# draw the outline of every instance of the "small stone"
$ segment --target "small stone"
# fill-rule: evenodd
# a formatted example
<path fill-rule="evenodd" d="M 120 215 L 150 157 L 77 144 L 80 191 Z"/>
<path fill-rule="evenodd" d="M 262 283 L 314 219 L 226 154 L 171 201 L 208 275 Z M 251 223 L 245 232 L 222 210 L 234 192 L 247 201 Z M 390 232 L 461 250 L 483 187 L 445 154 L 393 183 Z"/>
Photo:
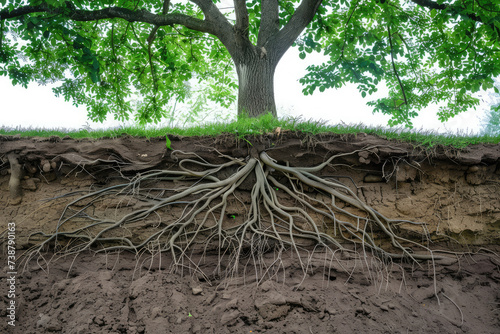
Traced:
<path fill-rule="evenodd" d="M 37 321 L 37 327 L 40 327 L 47 328 L 48 324 L 51 319 L 49 316 L 41 313 L 39 314 L 40 320 Z"/>
<path fill-rule="evenodd" d="M 372 312 L 365 307 L 359 307 L 357 309 L 356 307 L 355 313 L 357 314 L 368 315 Z"/>
<path fill-rule="evenodd" d="M 238 307 L 238 299 L 236 298 L 234 299 L 233 299 L 226 304 L 226 309 L 237 309 Z"/>
<path fill-rule="evenodd" d="M 270 281 L 265 281 L 265 282 L 261 284 L 260 288 L 263 292 L 267 292 L 271 289 L 272 285 L 272 282 Z"/>
<path fill-rule="evenodd" d="M 195 295 L 201 295 L 203 291 L 204 290 L 200 287 L 196 287 L 192 288 L 192 294 Z"/>
<path fill-rule="evenodd" d="M 22 196 L 20 196 L 13 199 L 10 199 L 9 202 L 10 205 L 19 205 L 22 201 Z"/>
<path fill-rule="evenodd" d="M 478 172 L 479 170 L 479 166 L 475 165 L 477 166 L 472 166 L 468 168 L 468 172 L 473 173 Z"/>
<path fill-rule="evenodd" d="M 282 305 L 286 304 L 286 300 L 284 296 L 279 293 L 275 291 L 271 291 L 273 292 L 268 293 L 261 297 L 255 299 L 255 306 L 259 309 L 263 307 L 268 304 L 277 305 Z"/>
<path fill-rule="evenodd" d="M 432 286 L 425 287 L 421 287 L 416 290 L 412 293 L 412 295 L 415 299 L 417 302 L 421 302 L 427 299 L 430 299 L 434 297 L 436 293 L 434 286 L 430 285 Z"/>
<path fill-rule="evenodd" d="M 329 314 L 331 315 L 335 315 L 337 312 L 337 310 L 332 306 L 328 306 L 330 307 L 326 307 L 324 311 L 324 312 Z"/>
<path fill-rule="evenodd" d="M 94 317 L 93 322 L 99 326 L 101 326 L 101 327 L 105 325 L 104 316 L 104 315 L 100 314 L 102 315 L 98 315 Z"/>
<path fill-rule="evenodd" d="M 221 323 L 224 325 L 231 323 L 239 317 L 240 313 L 238 310 L 234 310 L 234 311 L 224 313 L 221 318 Z"/>
<path fill-rule="evenodd" d="M 366 151 L 362 151 L 358 153 L 359 156 L 364 158 L 367 159 L 368 159 L 368 158 L 370 154 L 370 152 Z"/>
<path fill-rule="evenodd" d="M 56 323 L 52 323 L 47 326 L 47 331 L 52 332 L 58 332 L 62 330 L 62 326 L 57 321 Z"/>
<path fill-rule="evenodd" d="M 365 164 L 370 164 L 371 161 L 368 159 L 362 158 L 364 157 L 359 157 L 359 162 Z"/>
<path fill-rule="evenodd" d="M 458 259 L 455 257 L 445 257 L 435 260 L 436 263 L 445 266 L 449 266 L 458 262 Z"/>
<path fill-rule="evenodd" d="M 368 183 L 376 183 L 383 182 L 383 178 L 382 177 L 378 175 L 369 174 L 364 177 L 363 182 Z"/>
<path fill-rule="evenodd" d="M 50 172 L 51 168 L 51 166 L 49 162 L 48 161 L 46 162 L 42 165 L 42 168 L 43 172 L 47 173 Z"/>
<path fill-rule="evenodd" d="M 197 324 L 194 324 L 193 328 L 192 326 L 192 333 L 198 333 L 202 331 L 202 329 L 201 325 Z"/>
<path fill-rule="evenodd" d="M 151 319 L 154 319 L 160 315 L 161 315 L 162 309 L 161 307 L 153 307 L 151 311 Z"/>
<path fill-rule="evenodd" d="M 101 273 L 100 274 L 100 278 L 101 278 L 106 281 L 110 281 L 111 280 L 113 276 L 113 272 L 111 271 L 105 271 Z"/>
<path fill-rule="evenodd" d="M 37 185 L 34 179 L 32 178 L 30 178 L 22 182 L 22 188 L 26 190 L 35 191 L 37 190 Z"/>

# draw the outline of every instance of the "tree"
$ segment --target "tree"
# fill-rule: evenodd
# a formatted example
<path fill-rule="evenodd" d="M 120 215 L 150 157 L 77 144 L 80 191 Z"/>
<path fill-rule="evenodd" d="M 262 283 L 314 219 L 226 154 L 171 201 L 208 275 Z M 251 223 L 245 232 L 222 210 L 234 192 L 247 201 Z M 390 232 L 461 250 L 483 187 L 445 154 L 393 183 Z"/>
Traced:
<path fill-rule="evenodd" d="M 500 134 L 500 104 L 495 105 L 497 106 L 492 107 L 487 116 L 485 127 L 483 133 L 487 135 L 495 136 L 499 136 Z"/>
<path fill-rule="evenodd" d="M 488 112 L 483 121 L 483 128 L 482 133 L 485 135 L 496 136 L 500 136 L 500 85 L 497 79 L 494 89 L 494 93 L 490 93 L 488 97 L 491 106 Z"/>
<path fill-rule="evenodd" d="M 275 68 L 283 55 L 292 45 L 298 45 L 302 58 L 312 51 L 323 52 L 331 58 L 323 65 L 309 67 L 310 73 L 301 80 L 306 94 L 332 87 L 339 88 L 347 82 L 356 83 L 363 97 L 376 91 L 379 84 L 384 81 L 391 90 L 387 98 L 370 102 L 376 111 L 392 115 L 391 124 L 411 124 L 411 120 L 422 107 L 444 100 L 449 104 L 438 112 L 443 121 L 479 103 L 471 94 L 479 90 L 493 88 L 493 77 L 500 75 L 499 51 L 500 47 L 500 4 L 495 0 L 323 0 L 250 0 L 234 0 L 234 20 L 231 12 L 224 14 L 225 3 L 211 0 L 195 0 L 173 4 L 169 1 L 52 0 L 23 2 L 3 0 L 0 15 L 2 36 L 0 47 L 1 75 L 9 75 L 13 82 L 25 85 L 32 79 L 42 82 L 60 80 L 64 82 L 55 92 L 79 104 L 88 104 L 90 118 L 101 120 L 110 110 L 119 118 L 127 117 L 131 110 L 127 97 L 137 90 L 144 98 L 144 107 L 139 114 L 142 121 L 158 121 L 163 115 L 162 107 L 174 96 L 184 99 L 183 83 L 193 77 L 203 80 L 212 80 L 212 99 L 226 105 L 234 98 L 231 93 L 236 84 L 228 74 L 230 58 L 234 64 L 238 79 L 238 112 L 254 117 L 269 112 L 276 116 L 273 86 Z M 16 43 L 19 37 L 25 42 Z"/>

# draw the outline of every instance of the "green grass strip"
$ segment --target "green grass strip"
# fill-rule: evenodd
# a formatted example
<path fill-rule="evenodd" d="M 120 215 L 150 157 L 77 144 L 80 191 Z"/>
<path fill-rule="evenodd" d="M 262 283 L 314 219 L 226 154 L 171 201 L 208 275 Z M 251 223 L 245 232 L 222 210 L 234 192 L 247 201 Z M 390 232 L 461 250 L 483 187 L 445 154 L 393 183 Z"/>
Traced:
<path fill-rule="evenodd" d="M 0 135 L 19 135 L 23 137 L 45 137 L 56 136 L 63 137 L 68 136 L 75 139 L 90 138 L 116 138 L 125 134 L 136 137 L 162 137 L 166 135 L 195 136 L 217 136 L 223 134 L 233 134 L 241 138 L 250 135 L 256 135 L 275 132 L 278 127 L 282 131 L 290 131 L 306 133 L 313 135 L 329 133 L 338 134 L 355 134 L 364 133 L 379 136 L 386 139 L 407 142 L 430 148 L 440 145 L 462 148 L 474 144 L 500 144 L 500 136 L 495 137 L 486 135 L 470 136 L 466 134 L 450 135 L 439 134 L 429 131 L 425 132 L 398 128 L 369 128 L 362 125 L 347 126 L 343 125 L 329 125 L 321 121 L 308 121 L 298 118 L 286 118 L 276 119 L 269 114 L 256 118 L 241 117 L 238 121 L 228 123 L 216 122 L 185 128 L 124 127 L 101 130 L 85 130 L 73 131 L 42 129 L 18 129 L 0 128 Z"/>

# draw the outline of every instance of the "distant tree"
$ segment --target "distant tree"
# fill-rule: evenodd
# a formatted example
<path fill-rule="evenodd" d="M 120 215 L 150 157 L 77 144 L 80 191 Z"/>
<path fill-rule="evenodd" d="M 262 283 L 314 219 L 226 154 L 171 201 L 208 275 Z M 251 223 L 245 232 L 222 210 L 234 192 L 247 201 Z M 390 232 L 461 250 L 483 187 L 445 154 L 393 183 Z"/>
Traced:
<path fill-rule="evenodd" d="M 497 83 L 495 86 L 495 93 L 490 93 L 490 98 L 492 102 L 490 109 L 487 114 L 484 120 L 483 125 L 484 125 L 483 130 L 483 134 L 494 136 L 500 136 L 500 82 L 497 81 Z"/>
<path fill-rule="evenodd" d="M 238 114 L 245 113 L 253 117 L 269 112 L 276 115 L 273 80 L 276 66 L 286 51 L 295 44 L 299 49 L 301 58 L 314 51 L 322 52 L 330 58 L 325 64 L 309 67 L 309 73 L 302 80 L 305 94 L 311 94 L 317 89 L 338 88 L 349 82 L 357 84 L 363 97 L 376 91 L 382 81 L 389 87 L 389 96 L 369 103 L 375 110 L 392 116 L 390 124 L 410 124 L 420 109 L 432 103 L 447 101 L 447 106 L 440 109 L 439 116 L 443 121 L 478 104 L 472 93 L 493 87 L 493 77 L 500 75 L 500 2 L 496 0 L 303 0 L 234 0 L 233 5 L 215 0 L 170 1 L 52 0 L 12 1 L 0 0 L 0 74 L 9 76 L 14 84 L 26 85 L 30 81 L 46 82 L 63 81 L 56 93 L 75 103 L 88 105 L 90 119 L 101 120 L 111 111 L 118 118 L 126 118 L 132 110 L 128 97 L 132 94 L 142 95 L 144 102 L 138 118 L 144 122 L 159 121 L 165 114 L 165 106 L 171 98 L 184 99 L 186 95 L 184 82 L 192 78 L 211 81 L 209 98 L 226 106 L 236 99 L 233 93 L 238 86 Z M 238 85 L 228 73 L 232 68 L 231 59 L 236 67 Z M 337 111 L 332 100 L 332 113 Z"/>

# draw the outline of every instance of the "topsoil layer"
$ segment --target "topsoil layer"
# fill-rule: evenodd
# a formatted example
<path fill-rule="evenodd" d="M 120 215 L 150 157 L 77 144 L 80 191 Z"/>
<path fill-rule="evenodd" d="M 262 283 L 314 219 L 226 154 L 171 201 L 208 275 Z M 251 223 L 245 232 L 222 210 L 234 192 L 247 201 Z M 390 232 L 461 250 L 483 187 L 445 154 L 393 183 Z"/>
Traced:
<path fill-rule="evenodd" d="M 381 263 L 369 257 L 367 261 L 340 256 L 338 263 L 325 270 L 324 260 L 317 254 L 312 257 L 309 270 L 305 274 L 291 255 L 283 253 L 281 270 L 259 278 L 251 267 L 242 277 L 204 276 L 188 269 L 172 274 L 168 255 L 151 257 L 146 255 L 86 253 L 53 261 L 48 268 L 41 262 L 18 263 L 14 299 L 9 296 L 7 257 L 7 233 L 2 234 L 1 281 L 0 333 L 15 333 L 349 333 L 354 332 L 397 333 L 500 333 L 500 261 L 498 256 L 500 236 L 500 145 L 475 145 L 463 150 L 440 147 L 430 150 L 365 134 L 312 136 L 294 133 L 278 133 L 242 139 L 229 136 L 192 138 L 170 137 L 172 149 L 195 153 L 211 163 L 222 163 L 225 155 L 237 158 L 256 157 L 263 149 L 279 163 L 294 166 L 315 166 L 333 155 L 363 150 L 337 158 L 323 173 L 344 178 L 357 187 L 360 198 L 379 212 L 391 218 L 425 222 L 434 242 L 451 251 L 469 248 L 478 253 L 432 264 Z M 63 209 L 69 200 L 64 194 L 93 189 L 154 169 L 173 169 L 178 162 L 165 147 L 165 138 L 136 138 L 125 136 L 115 139 L 85 140 L 0 137 L 0 222 L 3 230 L 12 221 L 16 227 L 17 258 L 37 241 L 27 236 L 36 231 L 53 232 Z M 12 193 L 11 165 L 18 163 L 21 191 Z M 15 327 L 10 327 L 7 306 L 15 299 Z M 209 255 L 202 260 L 208 271 L 217 264 L 217 258 Z M 228 212 L 238 212 L 239 203 L 229 203 Z M 419 234 L 410 225 L 402 228 L 409 235 Z M 274 254 L 268 254 L 268 262 L 274 261 Z M 132 233 L 146 233 L 139 228 Z M 197 254 L 193 254 L 193 261 L 198 262 Z"/>

